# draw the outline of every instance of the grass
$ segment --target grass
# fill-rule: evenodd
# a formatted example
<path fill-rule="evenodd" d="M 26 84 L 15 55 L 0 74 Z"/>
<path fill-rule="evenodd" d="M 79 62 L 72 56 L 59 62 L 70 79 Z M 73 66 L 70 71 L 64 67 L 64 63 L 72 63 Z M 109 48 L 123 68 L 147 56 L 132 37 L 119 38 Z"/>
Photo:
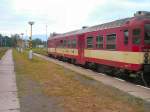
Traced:
<path fill-rule="evenodd" d="M 33 50 L 32 48 L 33 52 L 44 55 L 48 56 L 46 55 L 48 55 L 47 52 L 47 48 L 33 48 Z"/>
<path fill-rule="evenodd" d="M 8 49 L 6 48 L 0 48 L 0 60 L 2 58 L 5 53 Z"/>
<path fill-rule="evenodd" d="M 64 68 L 64 67 L 58 65 L 51 62 L 46 61 L 40 58 L 34 56 L 33 60 L 28 60 L 27 55 L 27 53 L 19 53 L 15 50 L 14 49 L 13 54 L 15 62 L 15 68 L 17 79 L 17 83 L 19 91 L 19 96 L 24 95 L 26 89 L 26 85 L 22 84 L 18 77 L 25 77 L 28 79 L 35 81 L 40 85 L 40 89 L 42 90 L 44 94 L 50 98 L 52 97 L 56 97 L 59 99 L 57 103 L 57 105 L 63 108 L 65 112 L 144 112 L 144 102 L 141 100 L 128 95 L 118 90 L 95 81 L 79 75 L 79 74 Z M 95 82 L 93 85 L 93 81 Z"/>

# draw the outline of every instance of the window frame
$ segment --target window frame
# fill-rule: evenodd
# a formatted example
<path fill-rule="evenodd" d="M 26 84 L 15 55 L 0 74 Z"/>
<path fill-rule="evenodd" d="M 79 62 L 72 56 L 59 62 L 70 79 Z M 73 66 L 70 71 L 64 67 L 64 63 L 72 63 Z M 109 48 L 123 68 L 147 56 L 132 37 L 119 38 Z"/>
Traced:
<path fill-rule="evenodd" d="M 132 29 L 132 44 L 136 45 L 140 45 L 142 40 L 141 35 L 142 31 L 141 28 L 137 27 L 137 28 Z M 137 29 L 140 31 L 139 34 L 134 34 L 134 30 L 138 30 Z M 135 39 L 140 39 L 138 41 L 136 40 L 135 42 Z M 137 42 L 139 43 L 136 43 Z"/>
<path fill-rule="evenodd" d="M 63 39 L 59 40 L 59 47 L 62 48 L 63 48 Z"/>
<path fill-rule="evenodd" d="M 87 35 L 86 42 L 86 48 L 90 49 L 94 48 L 94 43 L 93 45 L 94 41 L 94 36 L 90 35 L 88 37 Z M 92 38 L 92 40 L 89 45 L 88 40 L 88 38 Z M 91 45 L 91 47 L 88 46 Z"/>
<path fill-rule="evenodd" d="M 130 30 L 126 29 L 123 31 L 124 39 L 124 45 L 128 45 L 129 43 L 129 31 Z M 126 35 L 125 33 L 127 30 L 128 34 Z"/>
<path fill-rule="evenodd" d="M 78 47 L 77 46 L 77 40 L 76 39 L 72 39 L 71 43 L 71 47 L 74 48 Z M 74 44 L 74 42 L 75 42 L 75 43 Z"/>
<path fill-rule="evenodd" d="M 68 38 L 67 43 L 68 48 L 71 48 L 71 40 L 69 39 Z"/>
<path fill-rule="evenodd" d="M 106 49 L 109 50 L 116 50 L 117 48 L 117 43 L 116 45 L 117 38 L 117 34 L 115 33 L 109 33 L 111 34 L 107 34 L 106 37 Z M 115 35 L 115 39 L 112 40 L 114 41 L 110 41 L 110 39 L 108 42 L 108 36 L 112 36 L 110 35 Z M 116 46 L 113 48 L 108 48 L 108 44 L 110 46 Z"/>
<path fill-rule="evenodd" d="M 99 35 L 96 36 L 96 49 L 104 49 L 104 36 L 99 34 Z M 101 41 L 98 41 L 99 36 L 101 38 L 103 38 L 99 40 Z M 99 47 L 98 48 L 98 46 L 99 46 Z M 100 47 L 101 46 L 103 47 Z"/>
<path fill-rule="evenodd" d="M 63 48 L 67 47 L 67 40 L 65 39 L 63 39 Z"/>

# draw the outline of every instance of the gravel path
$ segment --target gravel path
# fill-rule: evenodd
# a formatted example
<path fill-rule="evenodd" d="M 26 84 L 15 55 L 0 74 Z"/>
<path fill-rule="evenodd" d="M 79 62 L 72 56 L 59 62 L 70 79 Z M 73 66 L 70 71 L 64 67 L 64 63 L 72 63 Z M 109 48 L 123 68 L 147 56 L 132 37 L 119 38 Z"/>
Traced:
<path fill-rule="evenodd" d="M 21 107 L 21 112 L 101 112 L 99 111 L 106 112 L 149 112 L 149 105 L 144 104 L 143 100 L 139 99 L 136 98 L 109 86 L 107 86 L 86 76 L 80 74 L 76 72 L 70 71 L 70 70 L 56 64 L 49 62 L 37 57 L 34 57 L 32 61 L 27 59 L 27 54 L 19 54 L 18 52 L 14 51 L 14 57 L 16 69 L 17 82 Z"/>
<path fill-rule="evenodd" d="M 19 95 L 21 108 L 21 112 L 64 112 L 62 108 L 57 105 L 58 99 L 61 99 L 57 97 L 49 97 L 44 94 L 43 93 L 40 85 L 34 81 L 25 77 L 21 75 L 19 75 L 18 74 L 17 79 L 19 90 Z"/>

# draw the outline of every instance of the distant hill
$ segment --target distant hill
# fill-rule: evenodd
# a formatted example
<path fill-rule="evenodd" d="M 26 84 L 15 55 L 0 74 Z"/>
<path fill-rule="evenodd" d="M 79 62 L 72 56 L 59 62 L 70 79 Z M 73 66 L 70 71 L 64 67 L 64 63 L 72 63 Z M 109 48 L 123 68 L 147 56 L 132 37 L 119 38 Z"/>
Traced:
<path fill-rule="evenodd" d="M 38 38 L 42 40 L 47 40 L 48 36 L 47 38 L 46 35 L 42 34 L 37 35 L 39 34 L 35 35 L 33 35 L 33 39 Z"/>
<path fill-rule="evenodd" d="M 46 35 L 42 34 L 35 34 L 37 35 L 33 35 L 32 38 L 33 39 L 39 38 L 40 39 L 43 41 L 47 40 L 46 37 Z M 30 37 L 25 37 L 25 39 L 28 39 Z M 48 38 L 48 37 L 47 36 L 47 38 Z"/>

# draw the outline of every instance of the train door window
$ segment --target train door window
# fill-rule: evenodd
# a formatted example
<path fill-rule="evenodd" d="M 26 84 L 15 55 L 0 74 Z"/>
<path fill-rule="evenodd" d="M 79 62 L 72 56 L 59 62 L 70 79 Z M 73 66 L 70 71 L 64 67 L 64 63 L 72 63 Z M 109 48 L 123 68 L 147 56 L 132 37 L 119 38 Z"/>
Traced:
<path fill-rule="evenodd" d="M 133 34 L 132 32 L 133 36 L 133 44 L 140 44 L 141 40 L 140 36 L 141 32 L 142 31 L 138 28 L 134 29 L 133 30 Z"/>
<path fill-rule="evenodd" d="M 103 36 L 100 35 L 96 37 L 96 48 L 103 48 Z"/>
<path fill-rule="evenodd" d="M 76 41 L 75 38 L 72 42 L 72 48 L 76 48 Z"/>
<path fill-rule="evenodd" d="M 93 37 L 87 37 L 87 48 L 93 48 Z"/>
<path fill-rule="evenodd" d="M 109 34 L 111 35 L 107 35 L 106 38 L 106 48 L 108 49 L 112 49 L 112 50 L 116 49 L 116 34 Z"/>
<path fill-rule="evenodd" d="M 129 36 L 129 31 L 128 30 L 124 30 L 124 44 L 127 45 L 128 44 Z"/>

